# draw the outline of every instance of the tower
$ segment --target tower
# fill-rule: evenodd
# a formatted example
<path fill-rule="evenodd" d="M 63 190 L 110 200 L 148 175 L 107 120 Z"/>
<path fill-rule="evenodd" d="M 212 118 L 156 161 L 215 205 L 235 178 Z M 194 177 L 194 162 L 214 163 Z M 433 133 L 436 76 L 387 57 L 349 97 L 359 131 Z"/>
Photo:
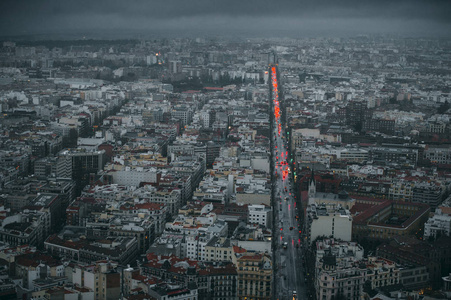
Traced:
<path fill-rule="evenodd" d="M 316 185 L 314 177 L 314 172 L 312 168 L 311 176 L 309 181 L 308 194 L 308 205 L 314 204 L 315 203 L 314 199 L 316 194 Z"/>

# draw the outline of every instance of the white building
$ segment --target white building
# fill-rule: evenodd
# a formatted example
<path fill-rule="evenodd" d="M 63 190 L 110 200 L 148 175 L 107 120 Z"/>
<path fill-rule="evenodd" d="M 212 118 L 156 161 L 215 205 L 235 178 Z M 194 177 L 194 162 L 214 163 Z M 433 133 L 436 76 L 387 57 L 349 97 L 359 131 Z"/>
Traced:
<path fill-rule="evenodd" d="M 233 246 L 231 243 L 230 239 L 222 237 L 223 238 L 213 237 L 206 246 L 205 250 L 206 256 L 205 254 L 206 261 L 232 261 L 233 250 Z"/>
<path fill-rule="evenodd" d="M 316 192 L 316 185 L 313 172 L 309 183 L 308 194 L 308 206 L 306 212 L 305 225 L 308 242 L 310 243 L 320 236 L 332 237 L 346 241 L 351 241 L 352 229 L 352 218 L 349 210 L 355 203 L 354 199 L 349 198 L 346 192 L 343 191 L 336 195 L 335 194 L 319 193 Z"/>
<path fill-rule="evenodd" d="M 367 274 L 367 278 L 371 283 L 371 289 L 377 289 L 381 287 L 386 286 L 394 285 L 400 283 L 400 270 L 396 264 L 392 261 L 384 258 L 376 257 L 369 257 L 364 261 L 368 270 Z"/>
<path fill-rule="evenodd" d="M 116 271 L 117 264 L 113 263 L 100 261 L 92 265 L 85 266 L 77 265 L 66 268 L 66 274 L 69 272 L 72 283 L 81 287 L 89 288 L 90 290 L 95 291 L 94 299 L 98 300 L 109 299 L 119 299 L 121 290 L 120 287 L 120 273 Z M 108 285 L 104 284 L 109 281 Z M 91 297 L 86 299 L 92 299 Z"/>
<path fill-rule="evenodd" d="M 220 240 L 223 237 L 227 236 L 228 228 L 227 223 L 222 220 L 217 220 L 211 224 L 205 223 L 191 223 L 199 220 L 190 218 L 185 220 L 185 221 L 189 223 L 182 224 L 181 231 L 186 238 L 186 247 L 184 247 L 186 250 L 185 257 L 195 260 L 202 261 L 208 260 L 212 257 L 208 257 L 206 249 L 207 244 L 211 244 L 211 240 L 215 238 Z M 174 223 L 180 223 L 185 218 L 180 214 Z M 172 226 L 172 230 L 176 227 Z M 207 220 L 200 220 L 201 221 L 209 221 Z"/>
<path fill-rule="evenodd" d="M 434 163 L 443 164 L 451 164 L 451 149 L 447 147 L 428 147 L 428 148 L 424 150 L 424 157 Z"/>
<path fill-rule="evenodd" d="M 345 242 L 332 239 L 325 239 L 316 243 L 315 284 L 318 299 L 330 300 L 341 296 L 346 299 L 351 299 L 360 300 L 363 293 L 363 287 L 366 282 L 370 282 L 372 289 L 376 289 L 386 286 L 395 285 L 400 283 L 400 268 L 392 261 L 378 257 L 373 257 L 363 258 L 364 250 L 360 245 L 354 242 Z"/>
<path fill-rule="evenodd" d="M 333 204 L 323 204 L 319 205 L 315 204 L 310 204 L 307 209 L 306 228 L 307 239 L 310 243 L 320 236 L 332 237 L 346 241 L 351 241 L 352 229 L 352 218 L 349 211 L 340 206 L 337 206 Z"/>
<path fill-rule="evenodd" d="M 211 111 L 203 111 L 200 113 L 200 117 L 202 121 L 202 127 L 207 128 L 209 128 L 212 122 L 211 121 L 210 114 L 211 116 Z"/>
<path fill-rule="evenodd" d="M 186 257 L 193 260 L 203 261 L 207 260 L 207 253 L 205 249 L 206 246 L 212 238 L 209 235 L 205 234 L 199 234 L 199 235 L 187 237 L 186 242 Z"/>
<path fill-rule="evenodd" d="M 247 151 L 240 154 L 239 157 L 239 166 L 243 168 L 251 167 L 252 169 L 266 172 L 267 173 L 271 172 L 270 171 L 270 161 L 268 153 L 264 152 L 260 152 L 258 148 L 256 151 L 251 151 L 254 149 L 248 149 Z"/>
<path fill-rule="evenodd" d="M 153 183 L 157 183 L 157 177 L 158 171 L 154 168 L 148 168 L 138 167 L 133 169 L 129 167 L 125 167 L 125 169 L 120 171 L 111 172 L 112 177 L 113 179 L 113 183 L 121 185 L 130 186 L 139 186 L 140 182 Z"/>
<path fill-rule="evenodd" d="M 358 300 L 362 294 L 363 288 L 367 273 L 366 267 L 361 268 L 358 263 L 363 257 L 363 248 L 355 242 L 342 242 L 331 239 L 316 242 L 316 248 L 317 252 L 315 266 L 315 286 L 317 299 L 328 300 L 335 298 L 339 295 L 343 295 L 345 299 L 349 299 Z"/>
<path fill-rule="evenodd" d="M 192 122 L 193 114 L 193 113 L 190 107 L 188 106 L 182 105 L 178 105 L 180 106 L 175 106 L 171 112 L 171 116 L 172 118 L 177 119 L 181 121 L 183 126 L 188 125 Z"/>
<path fill-rule="evenodd" d="M 248 223 L 259 224 L 266 227 L 270 227 L 272 222 L 271 221 L 271 208 L 264 205 L 258 205 L 254 204 L 248 206 Z"/>
<path fill-rule="evenodd" d="M 170 215 L 174 215 L 179 212 L 178 211 L 181 206 L 181 192 L 179 189 L 173 188 L 164 188 L 158 190 L 151 194 L 149 201 L 151 203 L 159 203 L 164 204 L 168 207 Z"/>
<path fill-rule="evenodd" d="M 428 219 L 428 220 L 424 225 L 424 239 L 426 239 L 432 236 L 433 237 L 437 237 L 437 234 L 440 233 L 443 235 L 450 236 L 451 230 L 451 215 L 443 213 L 442 209 L 446 209 L 444 208 L 437 208 L 434 216 Z"/>

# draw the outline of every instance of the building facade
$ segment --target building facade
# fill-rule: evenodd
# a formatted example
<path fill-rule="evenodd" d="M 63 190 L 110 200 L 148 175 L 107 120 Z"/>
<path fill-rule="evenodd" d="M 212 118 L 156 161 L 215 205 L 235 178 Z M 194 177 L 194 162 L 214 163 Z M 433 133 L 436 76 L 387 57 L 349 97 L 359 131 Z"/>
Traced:
<path fill-rule="evenodd" d="M 247 253 L 237 259 L 238 273 L 238 299 L 242 300 L 247 299 L 251 299 L 268 300 L 272 298 L 272 261 L 268 254 L 255 254 Z"/>

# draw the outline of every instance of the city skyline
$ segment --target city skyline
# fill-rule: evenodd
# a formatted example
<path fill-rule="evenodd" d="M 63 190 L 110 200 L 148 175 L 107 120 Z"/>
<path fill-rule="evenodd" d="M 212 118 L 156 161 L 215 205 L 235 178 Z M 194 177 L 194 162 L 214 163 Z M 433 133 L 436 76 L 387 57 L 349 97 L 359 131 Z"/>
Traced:
<path fill-rule="evenodd" d="M 262 1 L 171 0 L 165 1 L 4 1 L 0 3 L 0 299 L 101 300 L 288 300 L 410 300 L 451 299 L 451 98 L 451 1 L 288 0 Z"/>

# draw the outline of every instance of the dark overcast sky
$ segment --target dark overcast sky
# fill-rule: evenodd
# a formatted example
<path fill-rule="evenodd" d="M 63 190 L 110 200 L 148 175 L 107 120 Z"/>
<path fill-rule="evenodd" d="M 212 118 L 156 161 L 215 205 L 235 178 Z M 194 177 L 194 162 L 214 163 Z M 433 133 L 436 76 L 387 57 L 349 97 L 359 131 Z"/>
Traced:
<path fill-rule="evenodd" d="M 46 34 L 51 33 L 73 33 L 118 32 L 126 31 L 130 32 L 149 33 L 168 30 L 177 32 L 194 34 L 199 31 L 216 32 L 239 31 L 257 35 L 269 35 L 266 33 L 279 31 L 300 35 L 309 35 L 317 33 L 325 35 L 371 33 L 395 33 L 426 36 L 451 36 L 451 0 L 284 0 L 157 0 L 130 0 L 126 1 L 110 0 L 0 0 L 0 35 Z"/>

